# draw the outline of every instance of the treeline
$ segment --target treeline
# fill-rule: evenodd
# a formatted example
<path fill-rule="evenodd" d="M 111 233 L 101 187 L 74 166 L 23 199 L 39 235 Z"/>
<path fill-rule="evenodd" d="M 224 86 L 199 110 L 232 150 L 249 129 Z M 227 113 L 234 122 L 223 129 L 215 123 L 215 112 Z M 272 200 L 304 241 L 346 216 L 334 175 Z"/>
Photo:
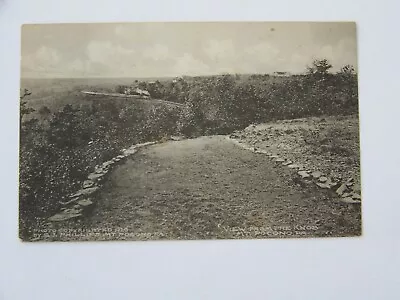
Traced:
<path fill-rule="evenodd" d="M 228 75 L 188 78 L 182 78 L 169 82 L 144 85 L 152 95 L 168 100 L 186 104 L 186 108 L 181 111 L 178 128 L 181 133 L 190 136 L 206 134 L 225 134 L 253 123 L 267 122 L 278 119 L 288 119 L 313 116 L 328 115 L 343 115 L 354 114 L 358 112 L 358 93 L 357 76 L 352 66 L 346 65 L 337 73 L 329 73 L 332 66 L 327 60 L 315 60 L 304 75 L 294 75 L 287 77 L 272 76 L 265 74 L 245 76 L 241 75 Z"/>

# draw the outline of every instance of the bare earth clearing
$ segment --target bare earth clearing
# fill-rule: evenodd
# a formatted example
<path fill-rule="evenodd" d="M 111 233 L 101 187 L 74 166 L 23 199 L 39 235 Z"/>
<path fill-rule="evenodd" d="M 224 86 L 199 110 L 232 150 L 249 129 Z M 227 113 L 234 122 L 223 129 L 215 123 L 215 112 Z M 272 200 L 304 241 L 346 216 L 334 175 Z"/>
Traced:
<path fill-rule="evenodd" d="M 318 189 L 315 185 L 300 180 L 295 172 L 272 161 L 266 156 L 242 149 L 222 136 L 212 136 L 180 141 L 171 141 L 155 145 L 142 149 L 123 164 L 115 167 L 94 201 L 96 205 L 92 212 L 82 220 L 61 225 L 64 233 L 78 228 L 84 232 L 102 230 L 109 232 L 96 237 L 76 234 L 53 237 L 52 240 L 104 240 L 123 239 L 132 240 L 177 239 L 214 239 L 282 237 L 299 237 L 310 236 L 317 237 L 352 236 L 361 234 L 361 215 L 360 206 L 341 203 L 331 191 Z M 114 235 L 119 232 L 125 233 L 120 235 Z"/>

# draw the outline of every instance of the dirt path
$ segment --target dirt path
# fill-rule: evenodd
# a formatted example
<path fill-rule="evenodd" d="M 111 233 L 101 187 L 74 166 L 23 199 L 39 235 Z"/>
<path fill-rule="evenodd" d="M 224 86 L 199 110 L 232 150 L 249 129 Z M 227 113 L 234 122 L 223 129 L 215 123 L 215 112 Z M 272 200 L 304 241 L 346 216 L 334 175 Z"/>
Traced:
<path fill-rule="evenodd" d="M 287 237 L 316 236 L 347 236 L 360 234 L 360 207 L 340 203 L 331 195 L 311 185 L 298 181 L 298 176 L 276 164 L 264 155 L 252 153 L 237 146 L 220 136 L 214 136 L 188 140 L 158 144 L 144 149 L 113 170 L 96 201 L 97 205 L 92 213 L 79 225 L 85 229 L 112 228 L 113 232 L 121 230 L 130 234 L 118 236 L 118 239 L 195 239 Z M 115 235 L 101 235 L 100 239 L 115 239 Z"/>

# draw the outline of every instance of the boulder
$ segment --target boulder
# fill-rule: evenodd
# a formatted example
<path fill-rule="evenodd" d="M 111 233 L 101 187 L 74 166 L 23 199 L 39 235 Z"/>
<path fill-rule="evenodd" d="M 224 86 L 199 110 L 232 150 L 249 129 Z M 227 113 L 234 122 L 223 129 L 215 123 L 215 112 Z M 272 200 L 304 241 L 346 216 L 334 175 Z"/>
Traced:
<path fill-rule="evenodd" d="M 284 162 L 283 161 L 282 165 L 287 166 L 293 163 L 293 162 L 289 160 Z"/>
<path fill-rule="evenodd" d="M 273 161 L 278 162 L 283 162 L 286 160 L 282 158 L 277 158 Z"/>

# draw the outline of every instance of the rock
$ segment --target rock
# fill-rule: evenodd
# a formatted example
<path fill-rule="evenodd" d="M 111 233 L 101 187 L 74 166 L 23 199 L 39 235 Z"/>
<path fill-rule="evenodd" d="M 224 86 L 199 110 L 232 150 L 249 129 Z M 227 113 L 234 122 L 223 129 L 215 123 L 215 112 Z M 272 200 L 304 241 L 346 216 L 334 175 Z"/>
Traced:
<path fill-rule="evenodd" d="M 78 209 L 72 208 L 68 209 L 67 209 L 63 212 L 70 214 L 74 214 L 81 213 L 82 211 L 82 209 L 80 208 Z"/>
<path fill-rule="evenodd" d="M 287 166 L 291 169 L 299 169 L 302 167 L 300 165 L 296 164 L 290 164 Z"/>
<path fill-rule="evenodd" d="M 70 196 L 70 200 L 65 202 L 61 201 L 59 201 L 60 204 L 64 206 L 66 206 L 77 201 L 78 199 L 79 201 L 79 197 L 77 197 L 74 195 L 70 195 L 69 198 Z"/>
<path fill-rule="evenodd" d="M 352 199 L 359 200 L 361 200 L 361 195 L 360 195 L 356 193 L 352 193 L 351 195 Z"/>
<path fill-rule="evenodd" d="M 94 187 L 83 189 L 80 190 L 73 195 L 71 196 L 74 197 L 78 197 L 84 195 L 89 195 L 97 191 L 99 188 L 100 187 L 96 186 Z"/>
<path fill-rule="evenodd" d="M 361 187 L 360 183 L 356 183 L 352 186 L 354 187 L 352 188 L 355 193 L 361 193 Z"/>
<path fill-rule="evenodd" d="M 332 179 L 328 178 L 328 182 L 327 180 L 326 184 L 329 184 L 331 189 L 337 189 L 337 188 L 340 183 L 335 181 L 332 181 Z"/>
<path fill-rule="evenodd" d="M 93 186 L 94 184 L 94 182 L 90 180 L 85 180 L 83 183 L 83 188 L 88 188 Z"/>
<path fill-rule="evenodd" d="M 96 168 L 94 173 L 99 174 L 103 174 L 107 173 L 107 168 L 105 167 L 98 167 L 100 168 Z"/>
<path fill-rule="evenodd" d="M 260 149 L 259 149 L 255 151 L 255 153 L 262 154 L 268 154 L 268 152 L 264 150 Z"/>
<path fill-rule="evenodd" d="M 127 157 L 127 155 L 131 155 L 137 152 L 137 150 L 133 148 L 134 149 L 128 149 L 124 151 L 124 153 Z"/>
<path fill-rule="evenodd" d="M 352 199 L 354 198 L 348 197 L 344 197 L 346 198 L 341 198 L 341 201 L 345 203 L 354 204 L 361 204 L 361 201 L 357 200 Z"/>
<path fill-rule="evenodd" d="M 78 205 L 74 205 L 73 208 L 76 209 L 80 209 L 81 208 L 80 205 L 76 204 Z"/>
<path fill-rule="evenodd" d="M 323 182 L 327 182 L 328 180 L 328 178 L 324 176 L 320 176 L 322 177 L 319 177 L 319 181 L 323 183 Z"/>
<path fill-rule="evenodd" d="M 142 143 L 131 146 L 130 148 L 137 148 L 149 145 L 152 145 L 156 143 L 157 142 L 144 142 L 146 143 Z"/>
<path fill-rule="evenodd" d="M 308 174 L 308 171 L 300 171 L 299 170 L 298 175 L 300 175 L 303 179 L 306 178 L 310 177 L 310 174 Z"/>
<path fill-rule="evenodd" d="M 83 199 L 81 200 L 80 200 L 77 202 L 80 206 L 85 207 L 91 206 L 94 203 L 91 200 L 87 199 Z"/>
<path fill-rule="evenodd" d="M 67 209 L 62 212 L 55 215 L 49 218 L 48 220 L 52 222 L 59 222 L 68 220 L 74 218 L 80 217 L 82 216 L 81 212 L 82 212 L 81 208 L 80 210 L 76 209 Z"/>
<path fill-rule="evenodd" d="M 277 158 L 273 161 L 278 162 L 283 162 L 286 160 L 282 158 Z"/>
<path fill-rule="evenodd" d="M 88 179 L 91 180 L 97 180 L 104 176 L 106 174 L 100 173 L 92 173 L 88 175 Z"/>
<path fill-rule="evenodd" d="M 273 154 L 273 155 L 268 156 L 272 159 L 280 158 L 278 156 L 278 155 Z"/>
<path fill-rule="evenodd" d="M 342 184 L 336 191 L 336 192 L 339 196 L 343 196 L 342 195 L 347 189 L 347 188 L 346 184 Z"/>
<path fill-rule="evenodd" d="M 319 171 L 315 171 L 311 173 L 311 175 L 313 178 L 317 178 L 316 179 L 321 177 L 322 175 L 323 174 Z"/>
<path fill-rule="evenodd" d="M 343 198 L 349 197 L 352 195 L 349 193 L 345 192 L 340 196 Z"/>
<path fill-rule="evenodd" d="M 284 162 L 283 161 L 282 165 L 287 166 L 293 163 L 292 162 L 292 161 L 289 160 Z"/>
<path fill-rule="evenodd" d="M 330 189 L 331 186 L 329 184 L 325 183 L 322 183 L 318 182 L 315 184 L 321 188 L 328 189 Z"/>

